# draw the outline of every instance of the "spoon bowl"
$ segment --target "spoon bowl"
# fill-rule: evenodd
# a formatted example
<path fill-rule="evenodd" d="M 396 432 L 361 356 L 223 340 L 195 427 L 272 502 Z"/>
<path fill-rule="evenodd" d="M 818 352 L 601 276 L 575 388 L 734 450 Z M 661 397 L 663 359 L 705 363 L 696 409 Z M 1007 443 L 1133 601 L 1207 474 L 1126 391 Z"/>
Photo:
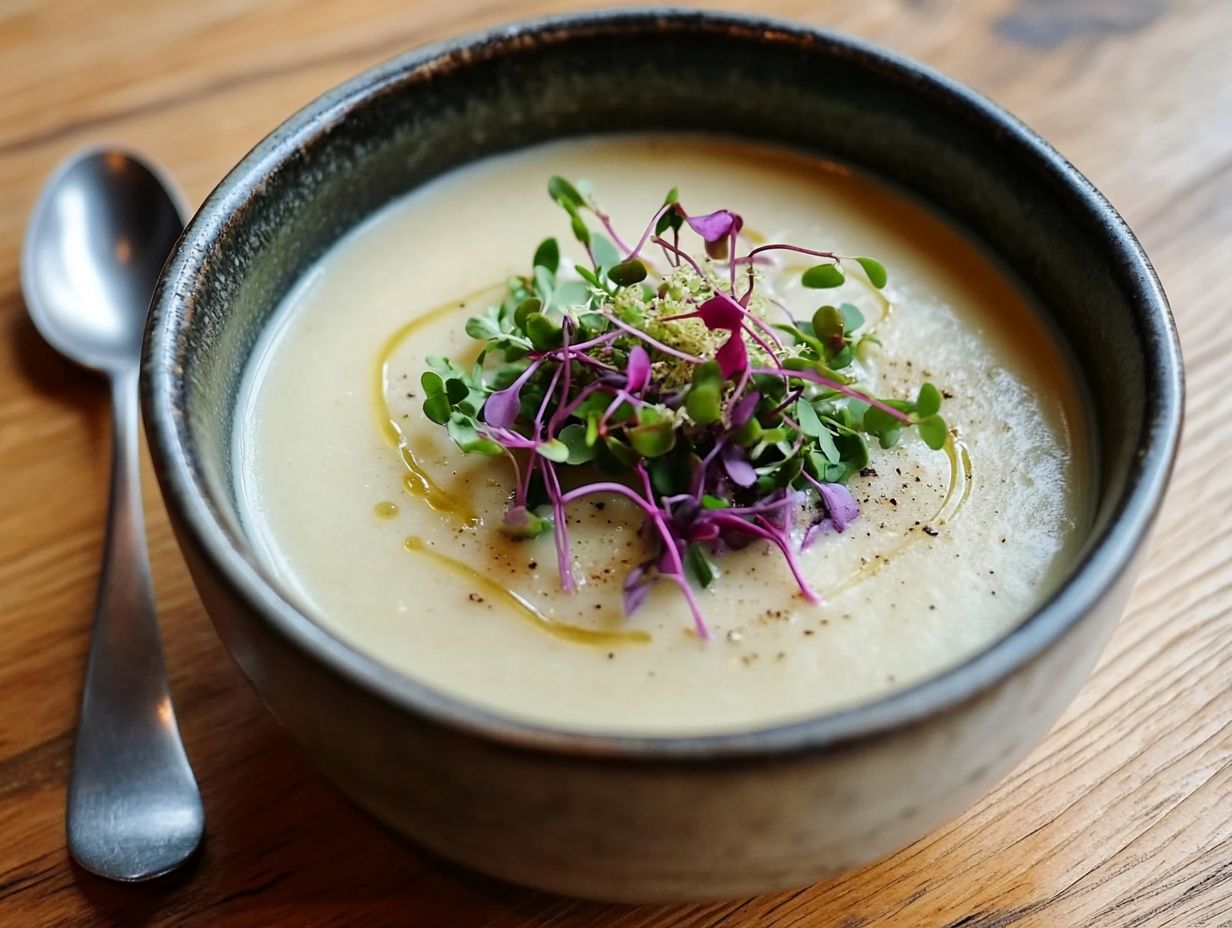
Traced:
<path fill-rule="evenodd" d="M 147 164 L 126 152 L 89 150 L 63 164 L 48 182 L 31 216 L 22 257 L 22 290 L 32 320 L 44 338 L 62 354 L 85 367 L 111 373 L 137 364 L 149 299 L 164 262 L 183 229 L 182 211 L 168 184 Z"/>

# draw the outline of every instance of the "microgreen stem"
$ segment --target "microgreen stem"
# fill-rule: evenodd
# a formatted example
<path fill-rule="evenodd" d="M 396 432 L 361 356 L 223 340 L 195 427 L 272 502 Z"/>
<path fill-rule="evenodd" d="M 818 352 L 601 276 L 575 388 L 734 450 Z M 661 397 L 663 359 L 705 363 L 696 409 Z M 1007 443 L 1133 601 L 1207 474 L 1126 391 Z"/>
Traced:
<path fill-rule="evenodd" d="M 763 339 L 759 335 L 746 325 L 742 327 L 743 332 L 749 336 L 767 355 L 775 364 L 777 368 L 782 369 L 782 363 L 778 356 L 777 352 Z M 754 318 L 749 313 L 748 318 Z"/>
<path fill-rule="evenodd" d="M 694 619 L 696 634 L 705 641 L 711 637 L 699 605 L 688 583 L 675 541 L 658 508 L 627 486 L 613 482 L 599 482 L 577 488 L 562 495 L 559 500 L 562 506 L 589 495 L 606 492 L 621 495 L 635 503 L 659 533 L 675 573 L 667 575 L 677 582 L 685 598 Z M 654 497 L 643 467 L 642 474 L 650 498 Z"/>
<path fill-rule="evenodd" d="M 572 318 L 566 315 L 562 320 L 562 349 L 563 361 L 558 368 L 558 372 L 563 371 L 563 376 L 561 380 L 561 396 L 555 411 L 548 423 L 548 433 L 550 437 L 555 432 L 563 418 L 563 410 L 569 400 L 571 381 L 572 383 L 573 353 L 570 349 L 570 334 L 574 324 Z M 551 387 L 545 395 L 545 401 L 552 395 L 553 391 Z M 540 419 L 544 413 L 541 408 L 539 415 Z"/>
<path fill-rule="evenodd" d="M 763 515 L 757 515 L 752 523 L 740 519 L 740 529 L 763 538 L 770 542 L 780 549 L 797 584 L 803 596 L 811 602 L 818 602 L 819 598 L 804 578 L 794 555 L 781 533 L 768 524 Z"/>
<path fill-rule="evenodd" d="M 786 243 L 769 243 L 752 248 L 745 257 L 740 259 L 740 263 L 748 263 L 761 254 L 772 251 L 788 251 L 832 260 L 837 263 L 841 260 L 841 255 L 828 251 L 821 251 Z"/>
<path fill-rule="evenodd" d="M 782 377 L 786 379 L 799 379 L 822 385 L 843 395 L 866 403 L 877 408 L 905 424 L 910 424 L 912 420 L 904 413 L 873 397 L 808 370 L 800 370 L 757 368 L 750 372 L 754 374 L 768 374 Z"/>
<path fill-rule="evenodd" d="M 769 412 L 769 416 L 772 417 L 795 405 L 796 401 L 803 395 L 803 387 L 797 387 L 788 394 L 782 402 Z"/>
<path fill-rule="evenodd" d="M 558 478 L 555 469 L 549 465 L 543 468 L 546 488 L 552 504 L 554 518 L 553 522 L 554 538 L 562 587 L 565 592 L 572 593 L 576 591 L 576 582 L 573 575 L 565 509 Z"/>
<path fill-rule="evenodd" d="M 554 371 L 551 379 L 542 399 L 535 418 L 535 437 L 539 437 L 542 421 L 561 375 L 561 367 L 557 367 Z M 549 422 L 549 429 L 548 434 L 551 435 L 551 426 Z M 562 365 L 562 367 L 567 367 L 567 365 Z"/>
<path fill-rule="evenodd" d="M 619 233 L 614 227 L 609 215 L 602 210 L 592 198 L 587 204 L 591 211 L 600 222 L 613 242 L 622 253 L 628 253 L 630 249 L 621 237 Z"/>
<path fill-rule="evenodd" d="M 699 277 L 705 280 L 709 279 L 706 273 L 698 262 L 691 256 L 674 244 L 670 243 L 656 235 L 652 238 L 652 242 L 659 245 L 667 251 L 668 251 L 678 258 L 689 264 Z"/>
<path fill-rule="evenodd" d="M 664 203 L 654 214 L 639 239 L 635 247 L 631 250 L 627 250 L 626 261 L 631 260 L 638 257 L 647 242 L 650 238 L 655 227 L 658 221 L 667 210 L 671 208 L 673 204 Z"/>

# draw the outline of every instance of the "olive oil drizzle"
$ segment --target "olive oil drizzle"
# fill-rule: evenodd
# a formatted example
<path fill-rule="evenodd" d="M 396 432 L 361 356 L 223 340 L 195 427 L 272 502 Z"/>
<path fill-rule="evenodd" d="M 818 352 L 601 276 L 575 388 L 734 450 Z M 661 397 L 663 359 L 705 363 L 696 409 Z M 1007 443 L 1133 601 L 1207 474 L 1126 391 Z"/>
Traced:
<path fill-rule="evenodd" d="M 453 518 L 468 527 L 476 527 L 479 521 L 474 511 L 467 502 L 446 491 L 431 477 L 397 420 L 389 403 L 390 362 L 394 354 L 405 341 L 423 327 L 457 311 L 460 304 L 466 304 L 486 294 L 498 291 L 502 283 L 481 288 L 456 300 L 452 300 L 435 307 L 396 330 L 386 339 L 377 354 L 374 367 L 374 406 L 379 430 L 388 443 L 397 449 L 406 470 L 403 480 L 403 487 L 410 495 L 424 500 L 434 511 Z"/>
<path fill-rule="evenodd" d="M 445 490 L 429 474 L 392 410 L 389 399 L 392 358 L 405 341 L 425 326 L 458 311 L 460 306 L 500 290 L 502 283 L 479 289 L 462 297 L 437 306 L 394 331 L 382 345 L 375 359 L 374 406 L 379 430 L 390 445 L 396 448 L 406 469 L 402 484 L 408 494 L 425 502 L 433 511 L 453 519 L 468 529 L 477 527 L 480 521 L 469 504 Z M 464 563 L 432 548 L 418 537 L 408 536 L 403 543 L 407 552 L 426 557 L 486 591 L 489 596 L 502 602 L 540 631 L 571 642 L 599 646 L 642 644 L 651 641 L 651 635 L 643 630 L 607 631 L 587 628 L 557 621 L 547 616 L 521 595 L 473 569 Z M 379 503 L 374 512 L 380 518 L 391 518 L 398 511 L 393 503 Z"/>
<path fill-rule="evenodd" d="M 645 644 L 651 640 L 651 635 L 643 630 L 609 631 L 587 628 L 557 621 L 544 614 L 523 596 L 486 576 L 462 562 L 435 550 L 417 536 L 407 536 L 403 544 L 408 552 L 427 557 L 500 600 L 541 631 L 574 643 L 609 646 L 628 644 Z"/>
<path fill-rule="evenodd" d="M 972 486 L 972 461 L 969 448 L 952 433 L 950 439 L 946 444 L 945 448 L 951 469 L 950 483 L 945 497 L 939 509 L 930 522 L 940 525 L 944 525 L 956 518 L 965 505 L 969 498 Z M 950 506 L 956 492 L 959 498 Z"/>
<path fill-rule="evenodd" d="M 460 305 L 498 291 L 503 284 L 494 284 L 476 290 L 460 298 L 439 305 L 394 331 L 381 346 L 375 361 L 375 408 L 379 429 L 390 445 L 396 447 L 407 471 L 403 478 L 403 486 L 410 495 L 424 500 L 434 511 L 453 518 L 469 528 L 477 527 L 479 519 L 468 504 L 449 493 L 434 481 L 415 452 L 394 414 L 388 401 L 391 358 L 405 341 L 423 327 L 457 311 Z M 403 543 L 407 551 L 426 556 L 486 589 L 542 631 L 572 642 L 599 645 L 642 643 L 652 640 L 649 633 L 637 630 L 621 632 L 596 630 L 559 622 L 546 616 L 521 595 L 474 570 L 464 563 L 432 549 L 416 536 L 408 536 Z M 945 498 L 928 524 L 944 525 L 953 520 L 965 506 L 971 491 L 972 463 L 969 449 L 954 433 L 944 446 L 950 466 L 950 477 Z M 911 532 L 888 551 L 876 555 L 824 594 L 823 599 L 833 598 L 879 573 L 907 548 L 921 539 L 923 533 Z M 892 311 L 892 303 L 869 284 L 868 288 L 881 304 L 882 315 L 877 324 L 884 323 Z"/>
<path fill-rule="evenodd" d="M 952 432 L 944 448 L 950 465 L 950 476 L 946 494 L 936 513 L 924 524 L 942 526 L 954 520 L 965 506 L 970 495 L 972 483 L 972 460 L 968 447 Z M 825 592 L 824 599 L 833 598 L 881 572 L 910 546 L 919 542 L 926 534 L 913 529 L 886 552 L 876 554 L 850 575 Z"/>

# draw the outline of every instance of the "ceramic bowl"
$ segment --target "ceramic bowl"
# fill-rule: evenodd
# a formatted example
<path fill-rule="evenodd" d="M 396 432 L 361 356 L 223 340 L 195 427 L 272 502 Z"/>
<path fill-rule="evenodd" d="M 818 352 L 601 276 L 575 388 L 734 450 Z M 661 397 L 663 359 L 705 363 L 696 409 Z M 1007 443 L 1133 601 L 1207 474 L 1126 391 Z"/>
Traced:
<path fill-rule="evenodd" d="M 979 95 L 923 67 L 858 41 L 783 22 L 704 12 L 644 10 L 579 15 L 517 24 L 414 51 L 363 74 L 311 103 L 268 136 L 218 186 L 193 220 L 165 270 L 153 304 L 144 357 L 143 401 L 150 443 L 171 519 L 202 598 L 225 644 L 274 714 L 327 776 L 375 818 L 438 854 L 497 877 L 567 894 L 611 900 L 658 901 L 744 896 L 806 883 L 869 862 L 918 839 L 974 802 L 1035 746 L 1079 689 L 1123 608 L 1168 478 L 1181 426 L 1182 376 L 1177 339 L 1164 295 L 1146 257 L 1120 217 L 1084 177 L 1031 131 Z M 1089 397 L 1098 462 L 1097 513 L 1082 557 L 1057 592 L 1003 639 L 939 676 L 856 708 L 750 732 L 689 737 L 616 737 L 554 731 L 500 717 L 429 689 L 341 642 L 299 610 L 255 555 L 238 518 L 231 457 L 235 396 L 253 345 L 287 289 L 340 237 L 392 199 L 465 162 L 565 135 L 653 129 L 699 130 L 779 143 L 849 163 L 906 189 L 972 233 L 1023 282 L 1075 357 Z"/>

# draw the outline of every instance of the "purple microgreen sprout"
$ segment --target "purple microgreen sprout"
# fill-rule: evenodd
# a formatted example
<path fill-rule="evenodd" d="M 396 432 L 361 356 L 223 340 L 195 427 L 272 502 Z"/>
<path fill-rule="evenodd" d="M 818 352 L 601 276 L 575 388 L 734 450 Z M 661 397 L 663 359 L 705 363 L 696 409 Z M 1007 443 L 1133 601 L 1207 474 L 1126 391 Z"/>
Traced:
<path fill-rule="evenodd" d="M 634 615 L 659 578 L 677 585 L 690 611 L 698 638 L 711 638 L 693 583 L 704 589 L 717 582 L 720 554 L 762 540 L 778 549 L 803 598 L 817 601 L 796 556 L 827 533 L 843 533 L 860 512 L 848 485 L 869 464 L 869 437 L 888 449 L 910 428 L 933 450 L 950 441 L 940 410 L 942 391 L 925 382 L 913 399 L 874 397 L 843 372 L 864 340 L 873 342 L 855 305 L 822 306 L 809 319 L 797 319 L 773 293 L 757 291 L 780 251 L 820 259 L 799 276 L 804 288 L 826 290 L 843 286 L 851 270 L 861 284 L 879 291 L 887 285 L 888 273 L 878 261 L 777 241 L 741 252 L 743 217 L 728 208 L 690 215 L 673 188 L 653 214 L 631 248 L 586 187 L 554 176 L 547 185 L 590 265 L 563 260 L 557 239 L 547 238 L 535 250 L 530 273 L 510 278 L 503 302 L 466 322 L 466 333 L 483 345 L 478 361 L 468 370 L 445 358 L 432 358 L 421 379 L 426 417 L 444 427 L 464 452 L 506 456 L 514 463 L 515 485 L 499 528 L 511 538 L 527 540 L 552 531 L 563 590 L 576 590 L 566 511 L 577 501 L 594 495 L 621 496 L 640 513 L 648 552 L 622 581 L 625 615 Z M 663 251 L 667 270 L 642 257 L 649 244 Z M 681 232 L 700 237 L 700 255 L 682 244 Z M 772 308 L 787 321 L 770 325 L 762 316 Z M 744 268 L 742 292 L 737 296 L 737 268 Z M 587 213 L 603 228 L 592 232 Z"/>

